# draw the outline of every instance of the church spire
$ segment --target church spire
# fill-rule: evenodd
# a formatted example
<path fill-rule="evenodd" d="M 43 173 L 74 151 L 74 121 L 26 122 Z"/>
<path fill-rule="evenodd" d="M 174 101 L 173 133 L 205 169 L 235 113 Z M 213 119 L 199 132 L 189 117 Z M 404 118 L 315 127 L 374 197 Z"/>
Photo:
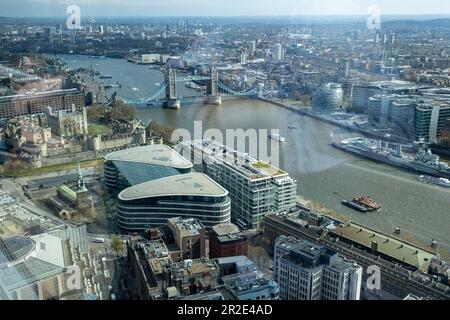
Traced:
<path fill-rule="evenodd" d="M 85 191 L 86 189 L 86 188 L 83 176 L 81 170 L 79 161 L 77 161 L 78 169 L 78 176 L 77 185 L 78 191 Z"/>

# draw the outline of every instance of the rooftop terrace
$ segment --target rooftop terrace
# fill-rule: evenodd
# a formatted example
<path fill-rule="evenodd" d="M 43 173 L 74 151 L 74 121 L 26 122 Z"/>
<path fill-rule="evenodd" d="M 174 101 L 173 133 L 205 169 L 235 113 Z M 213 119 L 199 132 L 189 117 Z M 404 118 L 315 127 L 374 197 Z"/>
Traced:
<path fill-rule="evenodd" d="M 235 171 L 251 180 L 265 179 L 275 177 L 284 177 L 288 175 L 286 172 L 268 163 L 256 158 L 250 154 L 237 151 L 216 141 L 209 139 L 204 140 L 186 141 L 180 143 L 180 148 L 187 148 L 191 147 L 198 151 L 202 152 L 204 157 L 209 157 L 214 160 L 225 164 Z"/>

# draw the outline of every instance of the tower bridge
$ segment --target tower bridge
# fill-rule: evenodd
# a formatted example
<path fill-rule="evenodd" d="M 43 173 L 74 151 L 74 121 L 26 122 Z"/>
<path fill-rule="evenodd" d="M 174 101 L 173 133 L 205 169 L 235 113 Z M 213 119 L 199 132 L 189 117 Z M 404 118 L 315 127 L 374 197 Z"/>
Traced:
<path fill-rule="evenodd" d="M 205 102 L 207 104 L 221 105 L 221 96 L 262 96 L 265 92 L 262 86 L 256 86 L 247 90 L 241 91 L 234 90 L 226 86 L 219 78 L 219 74 L 217 68 L 211 67 L 209 76 L 194 76 L 177 77 L 176 71 L 170 68 L 166 69 L 164 82 L 152 93 L 145 97 L 138 99 L 129 99 L 121 98 L 122 101 L 129 104 L 140 105 L 158 102 L 163 102 L 163 107 L 177 109 L 181 107 L 181 103 L 180 98 L 177 97 L 177 82 L 203 81 L 207 80 L 207 88 Z"/>

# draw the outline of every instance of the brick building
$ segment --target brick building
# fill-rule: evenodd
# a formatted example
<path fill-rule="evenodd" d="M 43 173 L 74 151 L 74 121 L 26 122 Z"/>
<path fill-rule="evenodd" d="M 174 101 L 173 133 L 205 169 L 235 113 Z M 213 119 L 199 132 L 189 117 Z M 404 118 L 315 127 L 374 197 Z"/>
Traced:
<path fill-rule="evenodd" d="M 175 261 L 179 261 L 187 259 L 197 259 L 205 257 L 206 253 L 205 234 L 205 228 L 198 220 L 194 219 L 170 218 L 167 224 L 169 229 L 172 231 L 173 237 L 178 248 L 177 256 L 172 255 L 172 259 Z"/>
<path fill-rule="evenodd" d="M 220 224 L 213 227 L 209 234 L 209 256 L 211 259 L 215 258 L 235 256 L 246 256 L 248 252 L 248 244 L 246 235 L 242 233 L 236 225 L 232 224 Z"/>
<path fill-rule="evenodd" d="M 19 116 L 43 113 L 45 112 L 47 107 L 51 107 L 54 110 L 64 110 L 71 111 L 73 104 L 77 110 L 81 110 L 85 105 L 85 101 L 83 93 L 82 93 L 76 89 L 70 89 L 68 90 L 57 90 L 44 92 L 30 93 L 8 96 L 0 97 L 0 119 L 8 119 Z"/>

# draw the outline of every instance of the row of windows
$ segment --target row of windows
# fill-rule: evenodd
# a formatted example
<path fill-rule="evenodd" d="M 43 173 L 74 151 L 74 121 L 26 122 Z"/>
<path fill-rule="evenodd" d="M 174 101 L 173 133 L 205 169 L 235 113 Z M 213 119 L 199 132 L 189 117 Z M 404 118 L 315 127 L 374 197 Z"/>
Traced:
<path fill-rule="evenodd" d="M 2 102 L 0 104 L 0 118 L 9 118 L 17 116 L 32 114 L 43 113 L 47 106 L 53 106 L 57 109 L 62 110 L 70 110 L 73 103 L 77 108 L 81 108 L 85 106 L 84 100 L 84 96 L 81 94 L 78 95 L 72 95 L 56 97 L 44 98 L 30 98 L 27 100 L 20 100 L 16 101 L 12 98 L 10 101 Z"/>
<path fill-rule="evenodd" d="M 126 201 L 119 200 L 117 203 L 117 206 L 122 208 L 127 211 L 132 212 L 141 212 L 145 211 L 158 209 L 159 210 L 195 210 L 215 212 L 222 211 L 230 209 L 231 205 L 230 201 L 225 200 L 219 203 L 210 203 L 191 201 L 187 200 L 183 202 L 175 201 L 144 201 L 141 205 L 137 205 L 135 200 L 131 203 Z"/>
<path fill-rule="evenodd" d="M 159 225 L 166 225 L 167 219 L 177 217 L 183 217 L 196 218 L 202 222 L 202 224 L 208 227 L 223 223 L 229 223 L 230 219 L 229 215 L 225 215 L 220 217 L 215 218 L 207 216 L 201 215 L 184 214 L 180 213 L 166 214 L 161 214 L 155 213 L 145 218 L 139 219 L 130 219 L 126 216 L 117 215 L 117 221 L 119 226 L 124 229 L 135 230 L 144 230 L 152 226 Z"/>
<path fill-rule="evenodd" d="M 194 216 L 205 217 L 209 217 L 214 218 L 228 216 L 226 217 L 231 217 L 230 210 L 225 210 L 217 212 L 213 212 L 202 210 L 192 211 L 194 210 L 160 210 L 162 209 L 149 210 L 144 212 L 136 213 L 132 213 L 128 211 L 118 207 L 117 214 L 130 219 L 144 219 L 153 217 L 155 214 L 170 215 L 174 215 L 178 214 Z"/>
<path fill-rule="evenodd" d="M 185 206 L 185 202 L 190 203 L 204 203 L 208 205 L 211 204 L 217 204 L 229 202 L 230 198 L 227 196 L 218 197 L 208 196 L 207 195 L 203 196 L 181 195 L 170 195 L 166 196 L 150 197 L 147 198 L 131 200 L 120 200 L 123 204 L 128 205 L 156 205 L 163 202 L 183 202 L 182 206 Z"/>

